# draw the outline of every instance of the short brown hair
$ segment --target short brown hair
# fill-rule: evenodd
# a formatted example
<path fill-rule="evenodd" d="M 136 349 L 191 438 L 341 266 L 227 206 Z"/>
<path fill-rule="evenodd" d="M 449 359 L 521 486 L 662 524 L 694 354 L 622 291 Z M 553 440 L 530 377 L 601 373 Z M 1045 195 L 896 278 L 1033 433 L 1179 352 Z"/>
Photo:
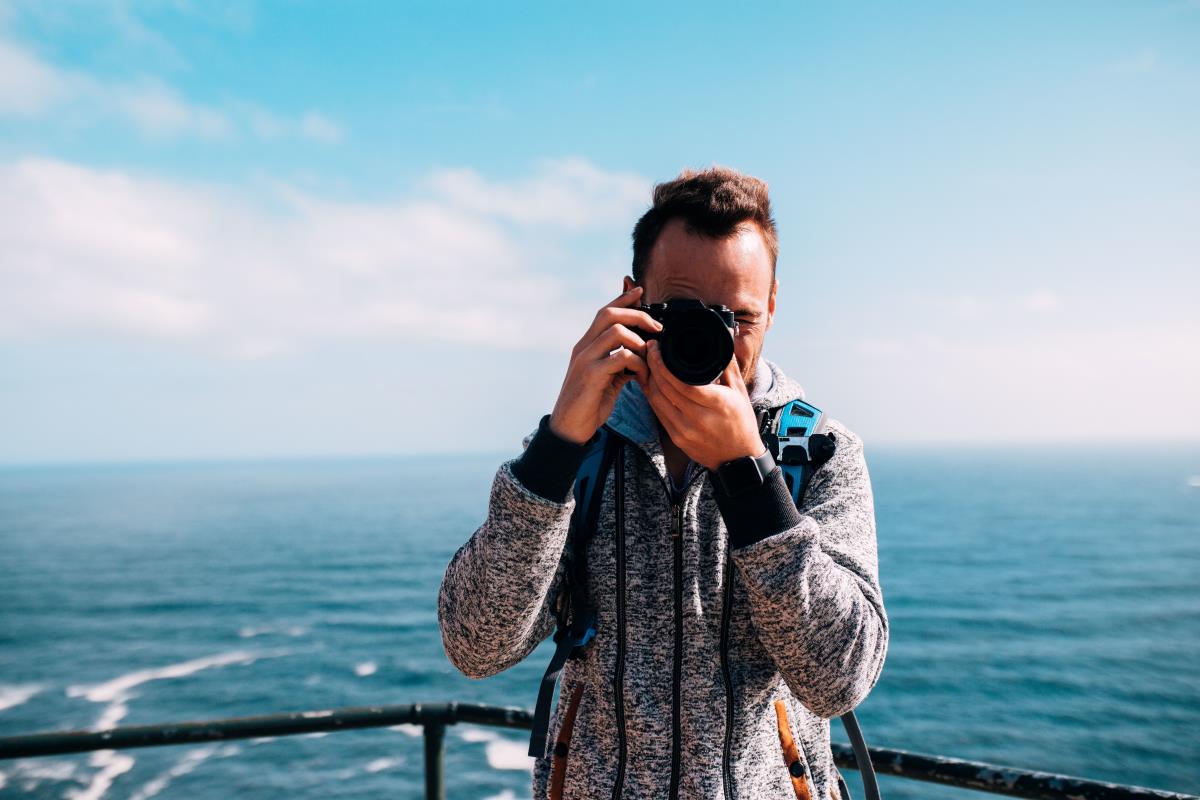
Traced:
<path fill-rule="evenodd" d="M 633 244 L 632 277 L 639 285 L 644 279 L 650 253 L 660 233 L 667 223 L 677 217 L 682 218 L 690 232 L 717 238 L 729 236 L 748 220 L 757 223 L 770 253 L 773 283 L 778 252 L 777 229 L 771 213 L 767 184 L 759 179 L 726 167 L 714 166 L 701 171 L 685 169 L 673 180 L 657 184 L 653 191 L 653 206 L 637 221 L 632 234 Z"/>

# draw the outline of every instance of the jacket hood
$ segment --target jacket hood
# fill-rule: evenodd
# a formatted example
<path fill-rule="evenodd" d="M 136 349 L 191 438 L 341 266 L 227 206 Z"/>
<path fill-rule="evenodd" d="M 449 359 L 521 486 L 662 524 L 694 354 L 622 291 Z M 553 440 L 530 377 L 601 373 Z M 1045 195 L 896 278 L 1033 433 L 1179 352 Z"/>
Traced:
<path fill-rule="evenodd" d="M 658 423 L 652 408 L 637 381 L 630 380 L 623 388 L 617 399 L 614 409 L 606 424 L 610 428 L 641 447 L 659 469 L 665 480 L 666 472 L 665 457 L 659 439 Z M 805 392 L 801 385 L 786 375 L 776 363 L 760 355 L 760 368 L 756 382 L 763 379 L 762 365 L 766 367 L 772 380 L 770 388 L 763 394 L 750 401 L 755 410 L 774 408 L 795 399 L 805 399 Z"/>

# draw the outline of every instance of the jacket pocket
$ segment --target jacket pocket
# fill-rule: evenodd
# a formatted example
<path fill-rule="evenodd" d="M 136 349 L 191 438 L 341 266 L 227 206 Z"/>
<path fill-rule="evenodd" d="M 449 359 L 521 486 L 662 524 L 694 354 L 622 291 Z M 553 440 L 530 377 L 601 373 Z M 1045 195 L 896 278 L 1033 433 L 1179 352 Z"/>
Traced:
<path fill-rule="evenodd" d="M 576 716 L 585 685 L 582 681 L 574 687 L 552 752 L 552 768 L 549 791 L 549 800 L 562 800 L 567 764 L 570 752 L 570 743 Z"/>
<path fill-rule="evenodd" d="M 777 698 L 774 702 L 779 737 L 783 759 L 791 780 L 797 800 L 812 800 L 807 774 L 809 769 L 793 737 L 785 701 Z"/>

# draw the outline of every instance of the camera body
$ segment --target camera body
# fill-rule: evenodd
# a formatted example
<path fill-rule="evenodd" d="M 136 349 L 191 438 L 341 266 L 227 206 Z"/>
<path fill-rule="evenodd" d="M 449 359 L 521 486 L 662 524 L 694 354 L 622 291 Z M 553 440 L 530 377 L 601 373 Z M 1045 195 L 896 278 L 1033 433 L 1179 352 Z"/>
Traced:
<path fill-rule="evenodd" d="M 734 337 L 738 328 L 734 312 L 723 305 L 706 305 L 698 299 L 677 299 L 639 307 L 664 326 L 661 332 L 636 331 L 644 340 L 657 339 L 665 365 L 680 380 L 693 385 L 703 385 L 713 382 L 724 370 L 734 355 Z"/>

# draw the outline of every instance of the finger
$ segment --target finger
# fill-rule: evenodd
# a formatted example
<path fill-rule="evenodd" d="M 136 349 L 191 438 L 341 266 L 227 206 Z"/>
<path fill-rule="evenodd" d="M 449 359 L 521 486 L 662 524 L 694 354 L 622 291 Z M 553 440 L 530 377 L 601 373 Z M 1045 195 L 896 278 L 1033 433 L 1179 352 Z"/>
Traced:
<path fill-rule="evenodd" d="M 707 406 L 715 404 L 716 399 L 710 396 L 712 392 L 705 386 L 696 386 L 685 382 L 676 377 L 665 364 L 657 341 L 651 339 L 647 348 L 649 365 L 653 374 L 662 383 L 662 391 L 673 400 L 676 406 L 683 407 L 689 404 L 697 404 Z"/>
<path fill-rule="evenodd" d="M 748 392 L 736 356 L 731 357 L 730 362 L 725 368 L 722 374 L 721 378 L 724 385 L 743 390 Z"/>
<path fill-rule="evenodd" d="M 584 357 L 589 360 L 599 360 L 607 357 L 609 353 L 619 346 L 623 346 L 638 353 L 644 357 L 646 349 L 646 341 L 624 325 L 618 323 L 601 333 L 590 346 L 583 351 Z"/>
<path fill-rule="evenodd" d="M 609 328 L 616 324 L 624 324 L 627 328 L 636 329 L 647 332 L 660 332 L 664 327 L 646 312 L 638 308 L 631 308 L 608 306 L 600 309 L 588 330 L 576 345 L 573 355 L 585 349 Z"/>
<path fill-rule="evenodd" d="M 637 378 L 644 386 L 650 375 L 645 362 L 637 353 L 623 347 L 614 351 L 603 360 L 597 363 L 596 369 L 609 376 L 624 373 L 627 369 L 634 374 L 621 376 L 624 378 L 632 379 Z"/>
<path fill-rule="evenodd" d="M 605 306 L 627 306 L 631 305 L 641 297 L 644 287 L 640 285 L 635 286 L 623 292 Z"/>
<path fill-rule="evenodd" d="M 656 418 L 660 422 L 673 442 L 678 443 L 680 433 L 678 421 L 680 417 L 680 412 L 654 385 L 654 378 L 652 373 L 645 393 Z"/>

